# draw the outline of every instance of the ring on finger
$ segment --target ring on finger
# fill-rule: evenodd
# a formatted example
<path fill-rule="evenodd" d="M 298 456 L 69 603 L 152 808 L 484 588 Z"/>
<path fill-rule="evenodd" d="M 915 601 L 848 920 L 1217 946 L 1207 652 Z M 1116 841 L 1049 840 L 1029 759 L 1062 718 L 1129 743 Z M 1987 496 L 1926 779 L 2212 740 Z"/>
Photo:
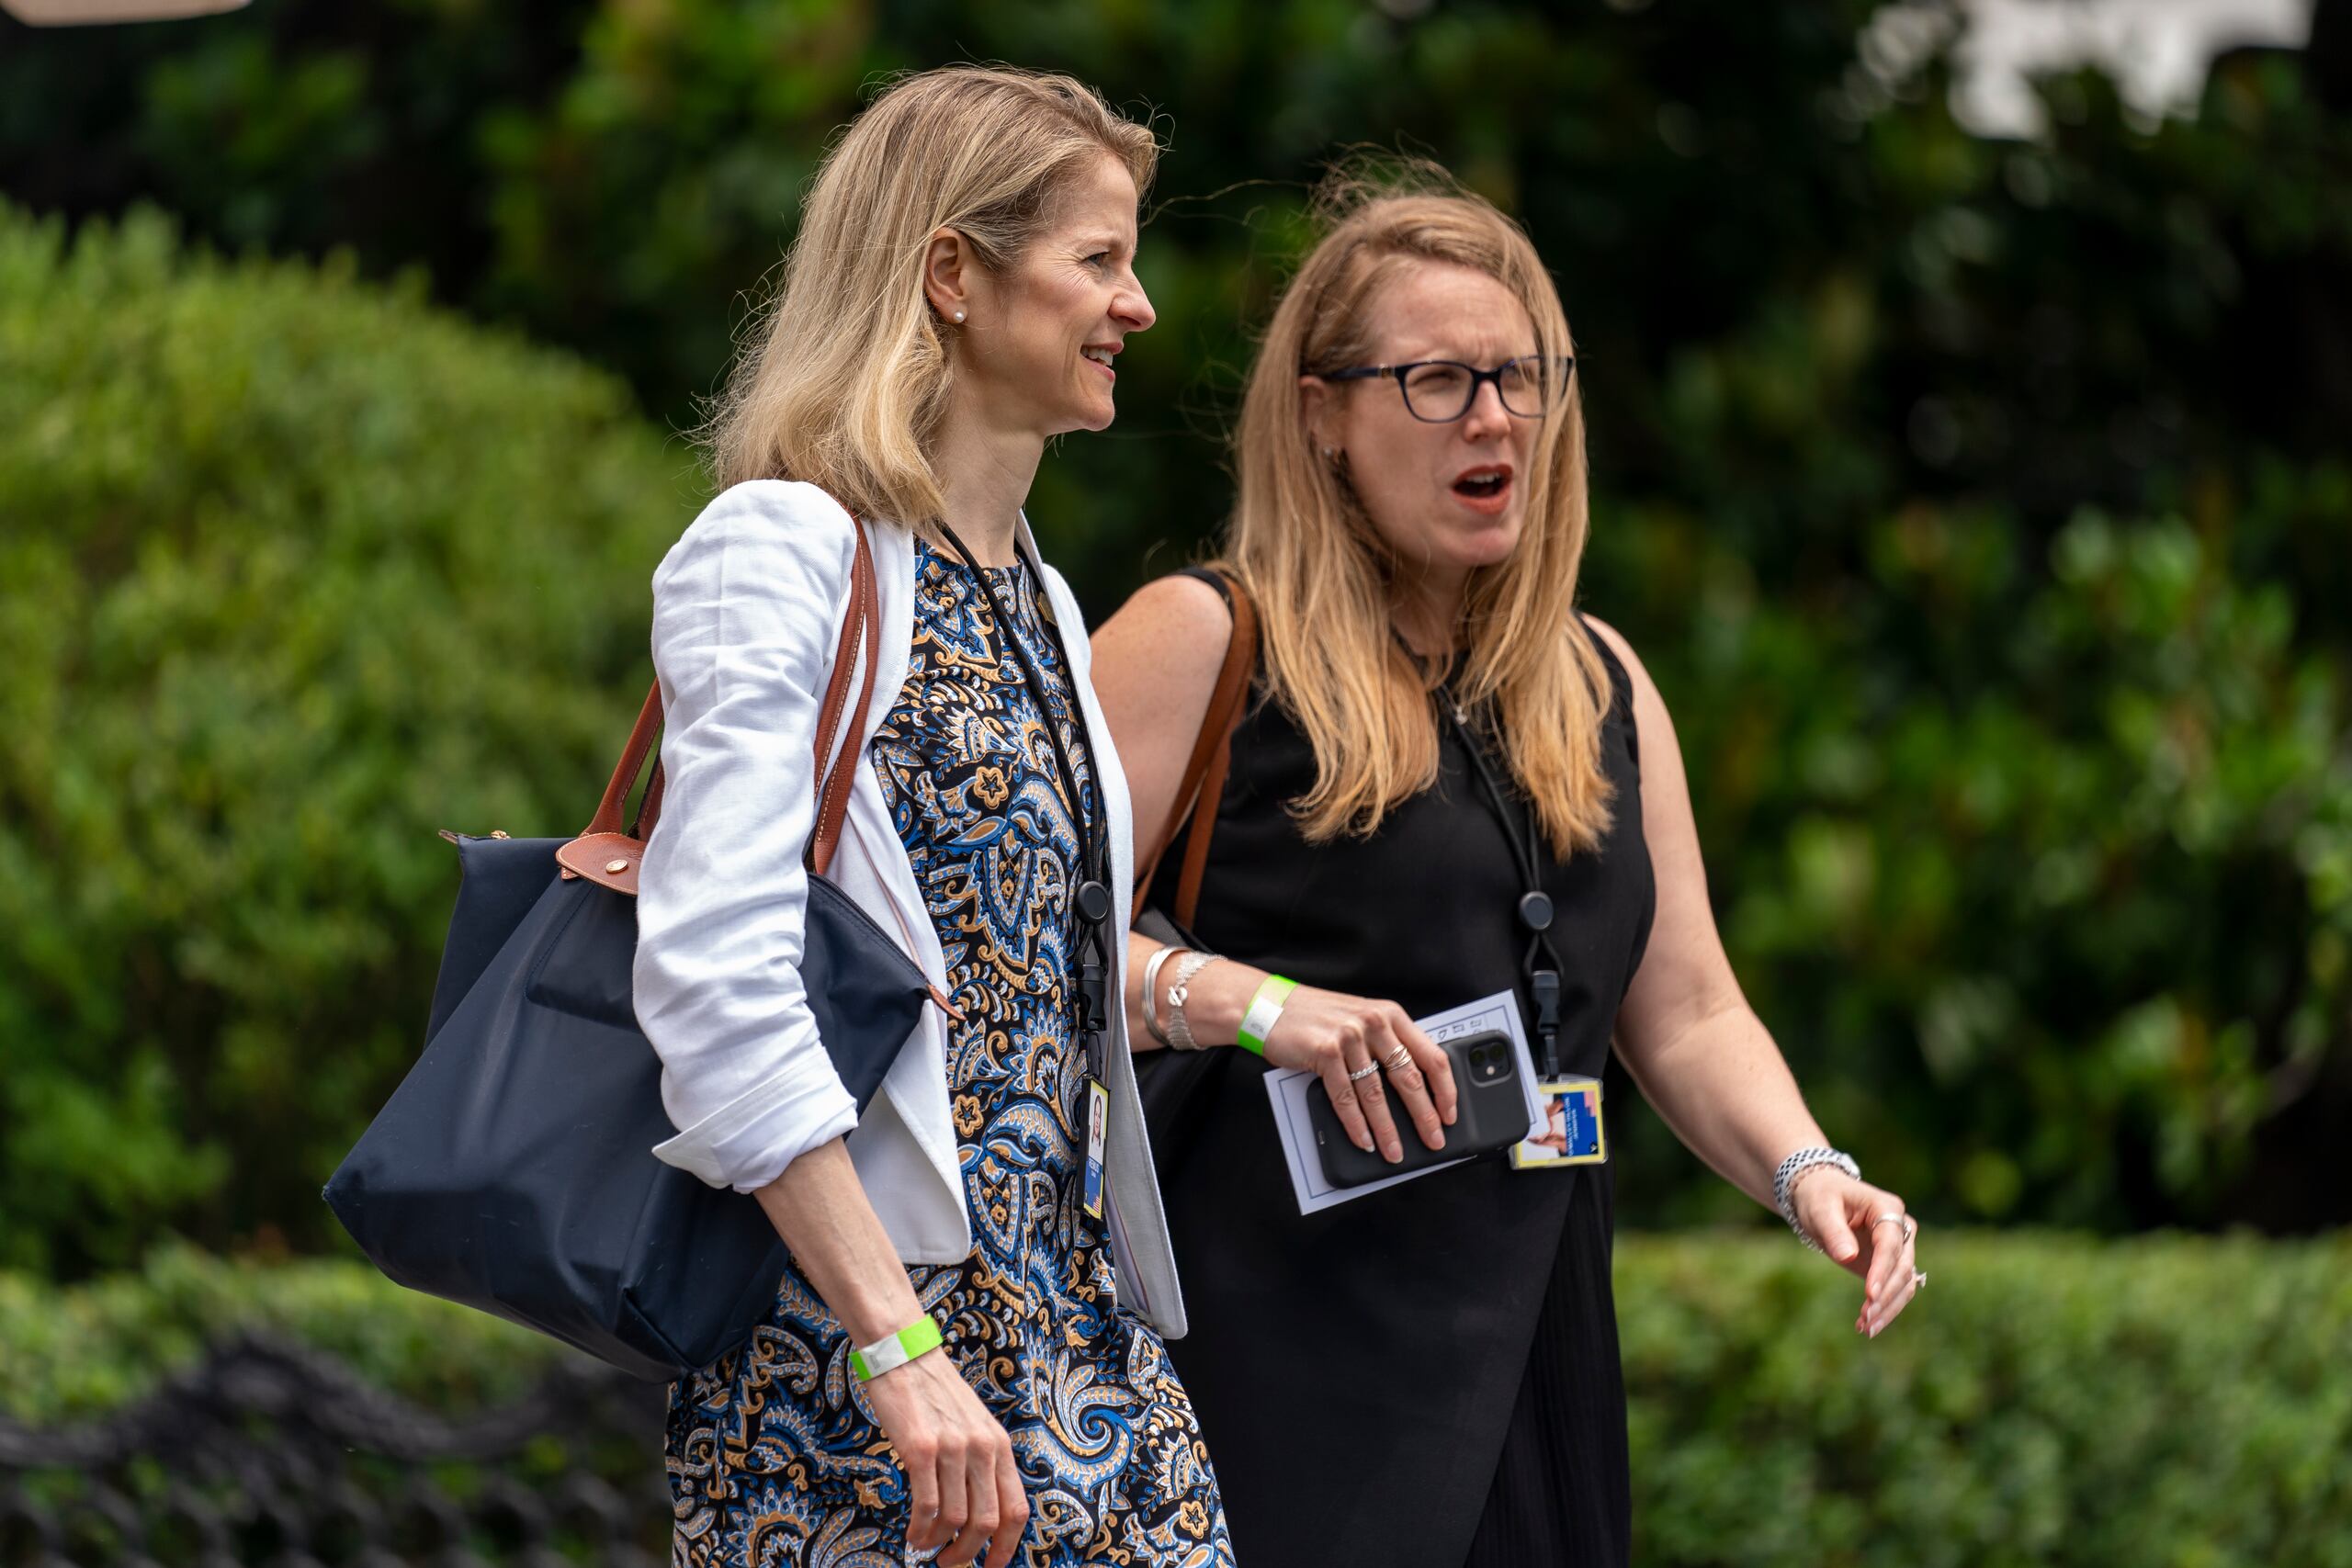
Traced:
<path fill-rule="evenodd" d="M 1351 1083 L 1358 1082 L 1375 1074 L 1381 1070 L 1379 1063 L 1367 1063 L 1363 1067 L 1347 1072 L 1346 1077 Z"/>
<path fill-rule="evenodd" d="M 1397 1073 L 1414 1065 L 1409 1051 L 1402 1043 L 1398 1043 L 1382 1060 L 1382 1065 L 1391 1073 Z"/>
<path fill-rule="evenodd" d="M 1928 1274 L 1923 1270 L 1915 1270 L 1913 1280 L 1913 1288 L 1915 1292 L 1923 1289 L 1928 1280 Z"/>
<path fill-rule="evenodd" d="M 1904 1232 L 1905 1239 L 1907 1243 L 1916 1236 L 1917 1230 L 1917 1224 L 1915 1217 L 1911 1216 L 1906 1213 L 1904 1217 Z"/>
<path fill-rule="evenodd" d="M 1873 1228 L 1878 1224 L 1894 1224 L 1905 1227 L 1905 1234 L 1907 1239 L 1909 1233 L 1906 1215 L 1891 1212 L 1877 1215 L 1871 1223 Z"/>

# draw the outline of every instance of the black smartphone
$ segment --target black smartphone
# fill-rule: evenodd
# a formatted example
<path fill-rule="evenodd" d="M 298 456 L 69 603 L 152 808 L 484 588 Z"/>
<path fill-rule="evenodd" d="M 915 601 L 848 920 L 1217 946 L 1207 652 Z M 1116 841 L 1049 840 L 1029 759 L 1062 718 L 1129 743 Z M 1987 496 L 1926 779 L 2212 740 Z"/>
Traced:
<path fill-rule="evenodd" d="M 1425 1145 L 1382 1072 L 1357 1084 L 1358 1089 L 1377 1082 L 1397 1129 L 1403 1158 L 1393 1165 L 1377 1151 L 1359 1149 L 1351 1140 L 1320 1079 L 1307 1092 L 1310 1126 L 1326 1177 L 1336 1188 L 1351 1188 L 1469 1156 L 1507 1148 L 1528 1136 L 1531 1122 L 1513 1045 L 1509 1034 L 1497 1031 L 1456 1037 L 1440 1043 L 1451 1061 L 1456 1090 L 1457 1120 L 1444 1130 L 1445 1146 L 1433 1151 Z"/>

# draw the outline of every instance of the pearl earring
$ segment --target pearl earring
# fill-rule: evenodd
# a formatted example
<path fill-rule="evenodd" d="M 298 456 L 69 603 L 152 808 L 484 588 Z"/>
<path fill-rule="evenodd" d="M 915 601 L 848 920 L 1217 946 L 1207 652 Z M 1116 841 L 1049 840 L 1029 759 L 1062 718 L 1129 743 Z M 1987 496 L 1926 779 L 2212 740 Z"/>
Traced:
<path fill-rule="evenodd" d="M 954 321 L 958 323 L 962 323 L 966 318 L 966 313 L 964 310 L 958 309 L 954 313 Z"/>

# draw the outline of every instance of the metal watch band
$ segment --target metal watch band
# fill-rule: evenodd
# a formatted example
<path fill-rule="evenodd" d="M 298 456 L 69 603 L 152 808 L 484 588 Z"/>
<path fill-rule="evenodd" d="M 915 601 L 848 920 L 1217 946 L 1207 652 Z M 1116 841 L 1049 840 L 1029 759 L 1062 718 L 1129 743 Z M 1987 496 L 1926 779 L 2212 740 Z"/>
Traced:
<path fill-rule="evenodd" d="M 1850 1179 L 1860 1179 L 1859 1166 L 1849 1156 L 1841 1151 L 1823 1146 L 1811 1146 L 1796 1150 L 1784 1158 L 1776 1168 L 1773 1179 L 1774 1205 L 1792 1230 L 1809 1249 L 1821 1251 L 1819 1245 L 1798 1221 L 1793 1207 L 1793 1197 L 1798 1179 L 1804 1172 L 1825 1166 L 1840 1170 Z"/>
<path fill-rule="evenodd" d="M 1204 967 L 1217 960 L 1217 954 L 1189 951 L 1176 964 L 1175 975 L 1169 994 L 1170 1007 L 1167 1041 L 1178 1050 L 1192 1051 L 1199 1049 L 1199 1043 L 1193 1035 L 1185 1011 L 1191 983 Z"/>
<path fill-rule="evenodd" d="M 851 1367 L 860 1380 L 869 1382 L 943 1345 L 943 1336 L 936 1321 L 928 1313 L 914 1323 L 880 1340 L 852 1351 Z"/>

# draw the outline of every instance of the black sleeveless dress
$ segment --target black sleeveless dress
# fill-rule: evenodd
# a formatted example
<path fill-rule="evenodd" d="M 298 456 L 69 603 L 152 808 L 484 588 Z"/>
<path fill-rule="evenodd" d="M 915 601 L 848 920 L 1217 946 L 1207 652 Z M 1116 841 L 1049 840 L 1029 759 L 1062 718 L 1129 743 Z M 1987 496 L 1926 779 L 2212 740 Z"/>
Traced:
<path fill-rule="evenodd" d="M 1217 1049 L 1175 1114 L 1155 1127 L 1155 1149 L 1192 1327 L 1170 1347 L 1219 1475 L 1236 1559 L 1245 1568 L 1428 1568 L 1627 1563 L 1631 1513 L 1624 1399 L 1611 1282 L 1611 1168 L 1514 1171 L 1500 1158 L 1477 1160 L 1305 1217 L 1296 1211 L 1257 1057 Z M 1285 808 L 1315 778 L 1310 745 L 1277 705 L 1260 699 L 1238 728 L 1193 930 L 1204 947 L 1309 985 L 1395 1000 L 1414 1017 L 1512 988 L 1535 1040 L 1515 907 L 1523 887 L 1511 846 L 1451 726 L 1442 724 L 1440 781 L 1391 815 L 1376 835 L 1308 846 Z M 1564 978 L 1559 1052 L 1566 1073 L 1602 1077 L 1619 1005 L 1644 953 L 1656 900 L 1641 820 L 1636 736 L 1625 671 L 1597 638 L 1613 686 L 1602 754 L 1615 793 L 1612 827 L 1598 851 L 1543 866 Z M 1179 853 L 1169 854 L 1150 892 L 1153 905 L 1172 910 Z"/>

